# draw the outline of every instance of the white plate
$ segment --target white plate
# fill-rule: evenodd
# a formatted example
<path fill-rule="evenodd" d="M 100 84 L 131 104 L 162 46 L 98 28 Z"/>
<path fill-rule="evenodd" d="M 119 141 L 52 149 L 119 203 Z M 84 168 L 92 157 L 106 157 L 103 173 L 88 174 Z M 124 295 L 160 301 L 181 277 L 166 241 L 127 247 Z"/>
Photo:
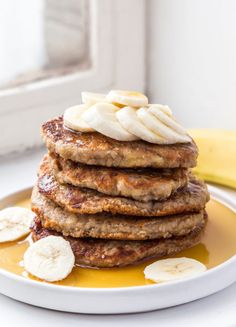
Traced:
<path fill-rule="evenodd" d="M 43 283 L 28 279 L 0 269 L 0 293 L 20 301 L 33 305 L 46 308 L 63 311 L 81 313 L 104 314 L 131 313 L 149 311 L 174 306 L 196 300 L 217 292 L 225 288 L 236 281 L 236 256 L 234 256 L 222 264 L 205 272 L 199 276 L 169 283 L 134 287 L 110 288 L 87 288 L 69 287 Z M 232 209 L 236 211 L 236 203 L 222 191 L 209 185 L 209 189 L 212 196 Z M 25 198 L 31 190 L 27 189 L 0 200 L 0 207 L 10 205 Z"/>

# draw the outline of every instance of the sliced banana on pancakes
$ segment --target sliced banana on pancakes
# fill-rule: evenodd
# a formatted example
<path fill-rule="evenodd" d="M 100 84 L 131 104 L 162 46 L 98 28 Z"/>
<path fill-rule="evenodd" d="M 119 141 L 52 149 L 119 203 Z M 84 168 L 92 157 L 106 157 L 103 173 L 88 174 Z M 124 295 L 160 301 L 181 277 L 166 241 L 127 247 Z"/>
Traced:
<path fill-rule="evenodd" d="M 108 103 L 98 103 L 91 107 L 83 114 L 82 119 L 90 126 L 100 133 L 117 140 L 124 141 L 130 141 L 137 140 L 136 136 L 132 134 L 121 126 L 116 117 L 116 113 L 120 108 L 112 104 Z"/>
<path fill-rule="evenodd" d="M 139 92 L 131 91 L 116 90 L 112 90 L 107 94 L 106 98 L 109 102 L 116 103 L 125 106 L 140 107 L 148 105 L 148 98 L 143 94 Z"/>
<path fill-rule="evenodd" d="M 145 126 L 139 119 L 137 115 L 137 110 L 131 107 L 125 107 L 116 112 L 116 118 L 117 118 L 122 127 L 138 138 L 142 139 L 148 142 L 153 143 L 165 144 L 166 143 L 165 139 L 158 135 L 152 132 L 152 131 L 145 127 Z"/>
<path fill-rule="evenodd" d="M 151 107 L 156 108 L 169 116 L 172 116 L 173 119 L 173 117 L 172 110 L 168 107 L 170 106 L 159 104 L 148 104 L 147 107 L 149 108 Z"/>
<path fill-rule="evenodd" d="M 169 117 L 169 115 L 167 115 L 161 110 L 157 107 L 155 106 L 151 106 L 150 108 L 149 106 L 148 112 L 149 112 L 154 115 L 157 119 L 170 128 L 173 129 L 176 133 L 184 135 L 187 135 L 187 131 L 179 124 L 172 118 L 174 117 Z"/>
<path fill-rule="evenodd" d="M 180 258 L 172 258 L 160 260 L 153 263 L 147 266 L 144 271 L 145 278 L 153 281 L 157 283 L 166 282 L 190 277 L 195 276 L 206 271 L 206 266 L 200 262 L 194 259 L 184 257 Z"/>
<path fill-rule="evenodd" d="M 104 94 L 99 93 L 85 92 L 81 92 L 82 102 L 88 106 L 91 106 L 97 103 L 103 102 L 107 102 L 106 95 Z"/>
<path fill-rule="evenodd" d="M 90 132 L 94 131 L 82 118 L 83 113 L 88 109 L 88 106 L 83 104 L 75 106 L 74 106 L 67 109 L 66 110 L 63 117 L 64 121 L 64 125 L 69 128 L 76 131 L 83 132 Z"/>
<path fill-rule="evenodd" d="M 25 208 L 19 207 L 10 207 L 0 211 L 0 243 L 4 242 L 13 241 L 17 240 L 30 233 L 30 227 L 35 215 L 31 210 Z"/>
<path fill-rule="evenodd" d="M 141 108 L 137 110 L 136 114 L 139 119 L 145 126 L 149 130 L 156 134 L 161 136 L 167 143 L 186 142 L 190 142 L 190 137 L 187 135 L 185 130 L 181 126 L 181 133 L 179 132 L 180 128 L 179 127 L 180 125 L 174 121 L 174 120 L 165 108 L 149 107 L 151 108 Z M 156 115 L 153 114 L 155 111 Z"/>
<path fill-rule="evenodd" d="M 81 132 L 98 132 L 104 135 L 119 141 L 132 141 L 140 139 L 153 144 L 164 144 L 187 143 L 192 141 L 184 128 L 176 122 L 169 107 L 161 104 L 148 104 L 148 98 L 142 93 L 133 91 L 115 90 L 111 90 L 107 95 L 98 93 L 82 92 L 82 100 L 84 104 L 69 108 L 65 111 L 64 118 L 64 125 L 73 130 Z"/>
<path fill-rule="evenodd" d="M 63 279 L 67 277 L 71 272 L 74 266 L 75 262 L 75 258 L 69 242 L 62 237 L 54 236 L 48 236 L 32 244 L 25 252 L 23 260 L 26 271 L 35 276 L 43 280 L 50 282 L 58 281 Z"/>

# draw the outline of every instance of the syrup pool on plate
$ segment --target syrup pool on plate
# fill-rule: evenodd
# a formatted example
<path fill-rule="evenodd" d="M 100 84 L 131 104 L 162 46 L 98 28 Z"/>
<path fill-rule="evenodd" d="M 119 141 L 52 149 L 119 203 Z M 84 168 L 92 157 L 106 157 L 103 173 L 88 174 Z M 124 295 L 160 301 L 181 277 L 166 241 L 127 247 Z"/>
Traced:
<path fill-rule="evenodd" d="M 181 252 L 174 257 L 189 257 L 198 260 L 207 266 L 208 269 L 217 266 L 236 254 L 236 213 L 216 200 L 212 199 L 207 205 L 208 221 L 205 233 L 200 244 L 190 249 Z M 143 269 L 149 264 L 157 259 L 134 266 L 121 268 L 103 269 L 92 269 L 75 267 L 70 275 L 65 280 L 55 283 L 59 285 L 81 287 L 119 287 L 145 285 L 153 283 L 144 278 Z M 25 239 L 15 242 L 11 242 L 0 244 L 0 268 L 4 269 L 27 278 L 37 279 L 27 274 L 22 266 L 23 255 L 31 241 L 30 236 Z M 14 205 L 30 208 L 30 200 L 26 199 Z"/>

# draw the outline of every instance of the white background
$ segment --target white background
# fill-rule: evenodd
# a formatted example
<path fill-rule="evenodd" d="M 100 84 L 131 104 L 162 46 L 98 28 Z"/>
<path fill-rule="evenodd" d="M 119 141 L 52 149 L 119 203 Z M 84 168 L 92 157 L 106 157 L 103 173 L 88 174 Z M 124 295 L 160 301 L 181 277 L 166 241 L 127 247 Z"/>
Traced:
<path fill-rule="evenodd" d="M 180 120 L 188 127 L 223 128 L 236 129 L 236 8 L 236 0 L 150 0 L 148 11 L 148 73 L 147 90 L 152 100 L 170 105 Z"/>

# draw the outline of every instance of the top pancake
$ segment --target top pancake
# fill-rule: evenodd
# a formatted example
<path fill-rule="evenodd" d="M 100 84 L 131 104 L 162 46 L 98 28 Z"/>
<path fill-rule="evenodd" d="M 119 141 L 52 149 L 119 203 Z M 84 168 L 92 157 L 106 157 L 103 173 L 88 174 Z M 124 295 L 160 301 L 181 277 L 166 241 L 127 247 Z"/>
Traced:
<path fill-rule="evenodd" d="M 50 152 L 55 152 L 65 159 L 69 159 L 73 161 L 83 163 L 89 165 L 97 165 L 111 167 L 136 168 L 143 167 L 164 168 L 195 167 L 198 151 L 194 141 L 190 143 L 182 143 L 170 145 L 161 145 L 153 144 L 143 141 L 122 142 L 110 138 L 96 132 L 90 133 L 86 133 L 74 132 L 63 127 L 63 117 L 58 117 L 43 124 L 41 131 L 42 136 L 45 143 Z"/>

